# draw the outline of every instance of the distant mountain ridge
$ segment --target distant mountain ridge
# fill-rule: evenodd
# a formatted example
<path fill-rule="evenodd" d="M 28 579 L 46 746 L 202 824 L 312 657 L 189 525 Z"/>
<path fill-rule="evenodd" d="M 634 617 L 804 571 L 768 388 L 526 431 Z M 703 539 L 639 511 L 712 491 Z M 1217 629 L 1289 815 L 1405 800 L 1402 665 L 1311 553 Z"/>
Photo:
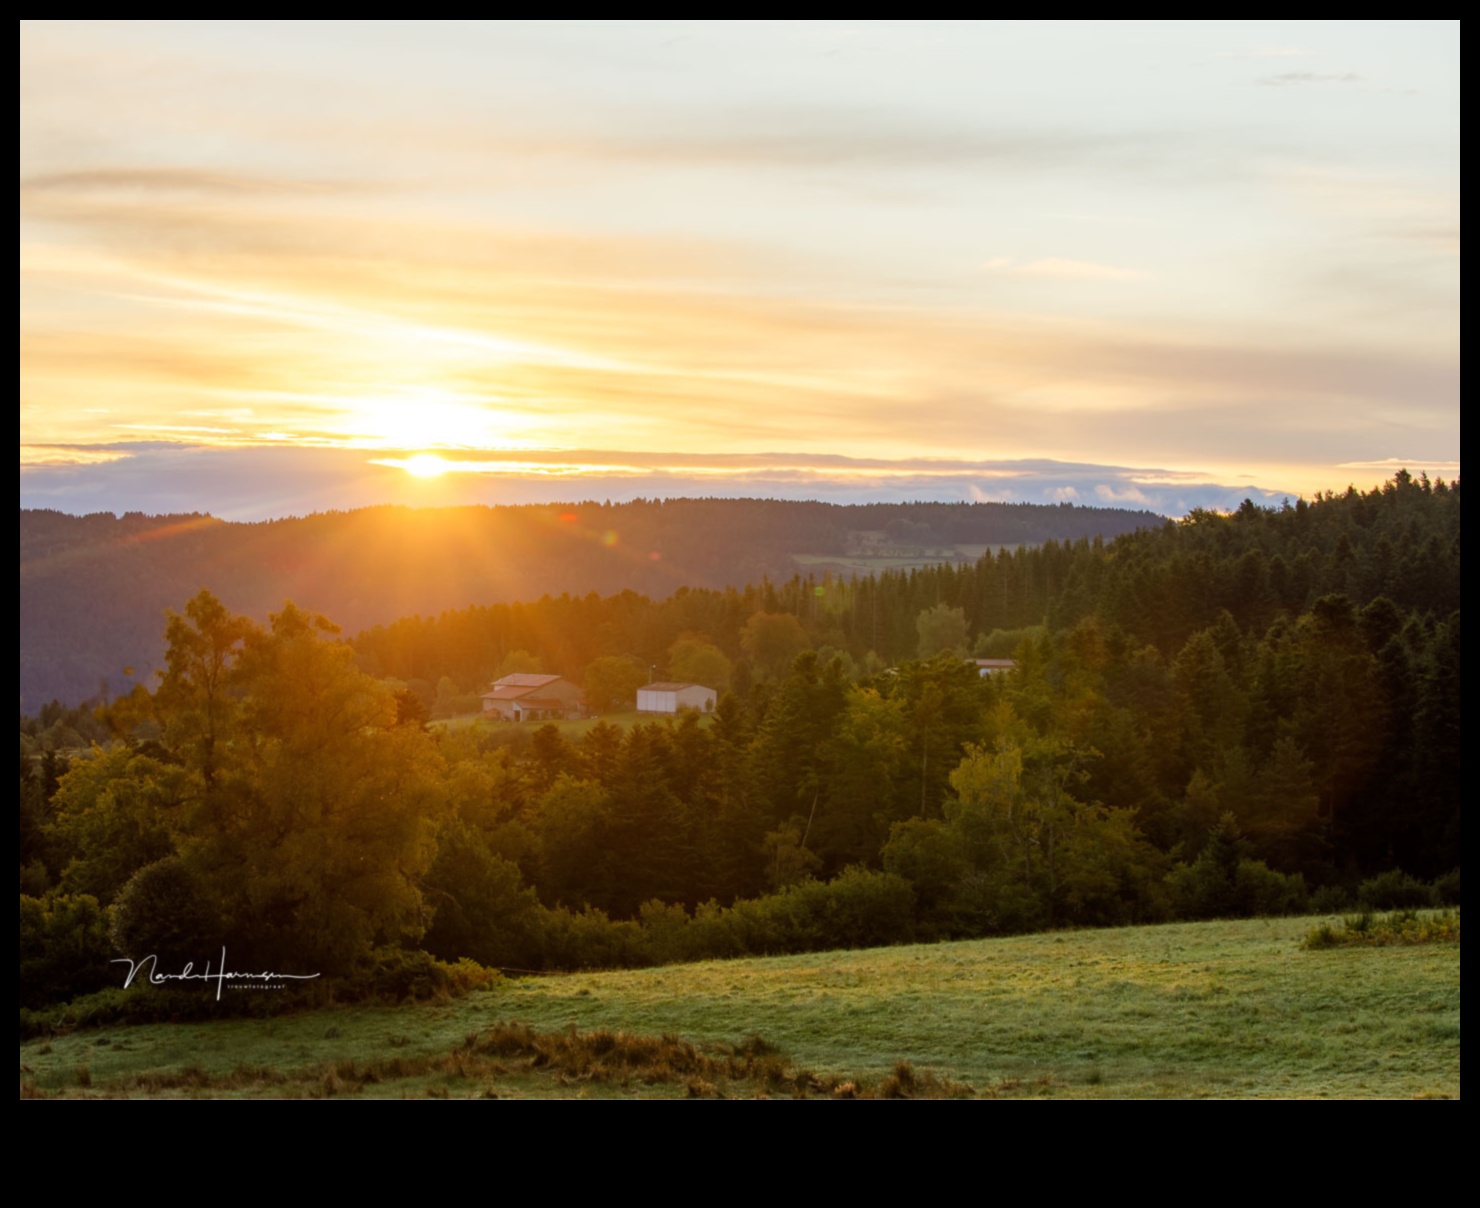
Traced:
<path fill-rule="evenodd" d="M 609 595 L 628 590 L 661 598 L 682 587 L 725 588 L 795 574 L 794 554 L 845 558 L 865 534 L 918 549 L 959 545 L 1013 545 L 1121 534 L 1166 523 L 1152 512 L 1059 505 L 988 503 L 838 504 L 757 499 L 676 499 L 627 502 L 422 509 L 380 507 L 255 523 L 226 522 L 207 515 L 71 515 L 49 510 L 20 510 L 20 688 L 23 713 L 55 698 L 71 704 L 148 679 L 163 655 L 163 613 L 208 586 L 232 611 L 263 619 L 287 600 L 330 617 L 350 633 L 405 616 L 568 593 Z"/>

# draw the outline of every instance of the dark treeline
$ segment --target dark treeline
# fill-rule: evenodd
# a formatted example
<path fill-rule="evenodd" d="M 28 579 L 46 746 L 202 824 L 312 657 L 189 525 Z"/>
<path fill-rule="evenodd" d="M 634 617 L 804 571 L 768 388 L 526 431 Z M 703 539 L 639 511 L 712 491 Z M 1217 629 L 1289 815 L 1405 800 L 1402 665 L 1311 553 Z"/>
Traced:
<path fill-rule="evenodd" d="M 682 586 L 721 588 L 791 575 L 794 554 L 842 555 L 852 534 L 877 531 L 907 545 L 1020 544 L 1098 535 L 1109 538 L 1161 520 L 1158 516 L 1125 510 L 1001 503 L 839 505 L 775 500 L 677 499 L 620 503 L 415 509 L 383 507 L 258 523 L 229 523 L 205 516 L 88 515 L 20 511 L 20 692 L 31 708 L 54 698 L 69 704 L 130 690 L 123 668 L 133 668 L 132 682 L 148 682 L 163 655 L 159 622 L 163 612 L 208 585 L 228 607 L 261 622 L 287 598 L 352 630 L 483 601 L 534 600 L 547 593 L 670 593 Z"/>
<path fill-rule="evenodd" d="M 169 670 L 158 691 L 117 703 L 106 716 L 116 739 L 67 771 L 22 754 L 23 958 L 43 984 L 68 936 L 166 946 L 231 934 L 261 957 L 343 970 L 401 944 L 506 967 L 574 967 L 1022 930 L 1339 907 L 1360 896 L 1378 906 L 1459 897 L 1459 486 L 1400 475 L 1385 486 L 1276 509 L 1200 515 L 1111 541 L 1056 542 L 963 566 L 845 582 L 798 579 L 737 590 L 549 598 L 526 605 L 464 611 L 367 632 L 348 645 L 292 607 L 264 631 L 203 595 L 171 622 Z M 730 686 L 711 717 L 596 728 L 575 741 L 553 726 L 429 732 L 402 681 L 477 664 L 483 675 L 517 652 L 572 676 L 612 658 L 672 665 L 709 646 Z M 1015 657 L 1010 673 L 983 678 L 963 656 L 972 649 Z M 191 919 L 187 934 L 159 935 L 158 917 Z"/>

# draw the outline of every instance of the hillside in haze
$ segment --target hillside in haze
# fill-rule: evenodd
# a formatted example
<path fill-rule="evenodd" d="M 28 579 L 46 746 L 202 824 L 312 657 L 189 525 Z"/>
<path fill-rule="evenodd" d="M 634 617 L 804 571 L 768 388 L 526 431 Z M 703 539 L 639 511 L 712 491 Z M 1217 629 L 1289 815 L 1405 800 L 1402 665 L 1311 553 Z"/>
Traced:
<path fill-rule="evenodd" d="M 261 619 L 288 600 L 332 618 L 350 633 L 411 615 L 567 593 L 609 595 L 627 590 L 662 597 L 683 586 L 720 588 L 791 576 L 798 568 L 794 556 L 811 556 L 811 567 L 858 565 L 860 553 L 937 561 L 967 560 L 983 547 L 1124 534 L 1165 520 L 1147 511 L 1002 503 L 841 505 L 771 500 L 684 499 L 625 503 L 443 509 L 377 508 L 250 524 L 224 522 L 208 516 L 89 515 L 20 511 L 20 688 L 23 712 L 56 698 L 72 704 L 105 691 L 115 694 L 148 677 L 163 655 L 162 615 L 207 586 L 233 611 Z"/>

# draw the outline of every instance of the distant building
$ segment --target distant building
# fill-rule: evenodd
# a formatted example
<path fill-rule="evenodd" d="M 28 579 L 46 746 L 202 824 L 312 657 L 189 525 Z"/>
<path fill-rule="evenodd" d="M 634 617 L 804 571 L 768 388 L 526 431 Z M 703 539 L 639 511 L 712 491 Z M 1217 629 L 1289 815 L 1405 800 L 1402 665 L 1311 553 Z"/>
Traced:
<path fill-rule="evenodd" d="M 711 712 L 716 705 L 717 694 L 714 689 L 691 683 L 669 682 L 655 682 L 639 688 L 637 695 L 637 709 L 639 713 L 662 714 L 675 714 L 684 709 L 692 709 Z"/>
<path fill-rule="evenodd" d="M 504 676 L 493 684 L 488 692 L 481 695 L 484 716 L 496 715 L 506 720 L 517 721 L 550 720 L 573 716 L 581 713 L 582 693 L 577 686 L 557 675 L 518 673 Z"/>
<path fill-rule="evenodd" d="M 977 667 L 979 676 L 984 677 L 992 675 L 1004 674 L 1014 669 L 1016 664 L 1014 659 L 989 659 L 979 658 L 968 660 Z"/>

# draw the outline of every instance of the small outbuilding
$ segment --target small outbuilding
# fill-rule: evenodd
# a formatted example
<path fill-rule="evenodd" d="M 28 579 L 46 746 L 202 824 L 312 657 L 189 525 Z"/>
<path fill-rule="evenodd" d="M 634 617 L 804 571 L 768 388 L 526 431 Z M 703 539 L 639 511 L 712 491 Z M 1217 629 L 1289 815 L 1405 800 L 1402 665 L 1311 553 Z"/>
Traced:
<path fill-rule="evenodd" d="M 481 697 L 484 716 L 495 716 L 514 721 L 553 720 L 579 715 L 582 708 L 582 693 L 578 687 L 558 675 L 517 673 L 503 676 Z"/>
<path fill-rule="evenodd" d="M 655 682 L 639 688 L 637 694 L 637 709 L 639 713 L 658 714 L 676 714 L 682 710 L 689 709 L 712 712 L 718 699 L 716 690 L 698 684 L 674 682 Z"/>

